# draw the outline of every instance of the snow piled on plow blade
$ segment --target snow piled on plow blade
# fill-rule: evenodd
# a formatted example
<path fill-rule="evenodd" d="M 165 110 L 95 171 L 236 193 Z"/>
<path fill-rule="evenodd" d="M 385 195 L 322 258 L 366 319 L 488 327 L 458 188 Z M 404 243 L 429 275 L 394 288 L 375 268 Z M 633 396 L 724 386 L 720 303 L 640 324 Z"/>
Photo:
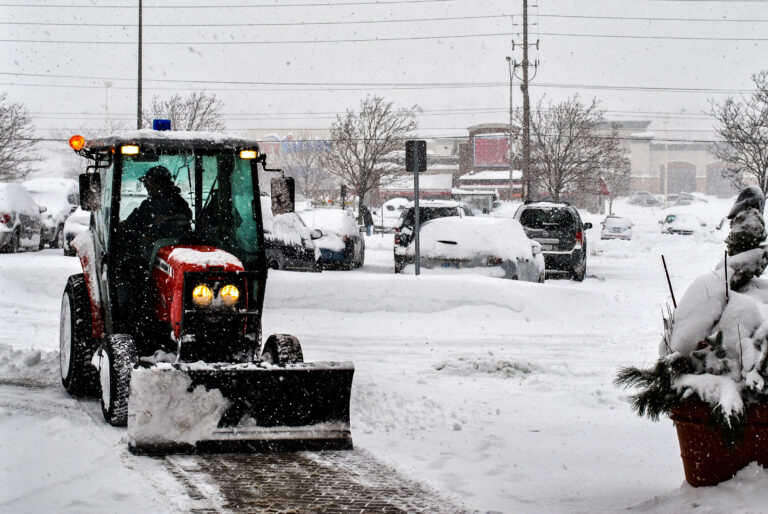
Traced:
<path fill-rule="evenodd" d="M 352 448 L 352 441 L 349 426 L 349 407 L 354 366 L 350 363 L 319 362 L 288 365 L 284 367 L 254 364 L 235 365 L 194 363 L 190 364 L 162 364 L 133 371 L 128 409 L 128 433 L 130 451 L 140 454 L 240 452 L 257 451 L 281 451 Z"/>

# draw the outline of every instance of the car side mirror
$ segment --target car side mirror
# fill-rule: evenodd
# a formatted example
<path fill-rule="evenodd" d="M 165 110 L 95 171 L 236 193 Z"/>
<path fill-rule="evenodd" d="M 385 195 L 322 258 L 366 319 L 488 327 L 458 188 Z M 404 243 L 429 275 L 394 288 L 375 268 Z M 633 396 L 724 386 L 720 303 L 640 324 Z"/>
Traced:
<path fill-rule="evenodd" d="M 47 207 L 43 205 L 40 205 L 39 208 L 39 212 L 41 213 L 45 213 L 47 211 Z"/>
<path fill-rule="evenodd" d="M 311 239 L 314 240 L 319 239 L 324 236 L 323 235 L 321 231 L 317 229 L 312 229 L 310 232 Z"/>
<path fill-rule="evenodd" d="M 271 202 L 273 215 L 285 214 L 295 211 L 295 180 L 291 177 L 277 177 L 271 179 Z"/>
<path fill-rule="evenodd" d="M 587 222 L 583 224 L 585 230 L 591 229 L 593 227 L 592 223 L 588 222 Z"/>
<path fill-rule="evenodd" d="M 100 179 L 100 175 L 96 173 L 85 173 L 79 175 L 80 205 L 83 210 L 90 211 L 97 210 L 100 205 L 101 188 Z"/>

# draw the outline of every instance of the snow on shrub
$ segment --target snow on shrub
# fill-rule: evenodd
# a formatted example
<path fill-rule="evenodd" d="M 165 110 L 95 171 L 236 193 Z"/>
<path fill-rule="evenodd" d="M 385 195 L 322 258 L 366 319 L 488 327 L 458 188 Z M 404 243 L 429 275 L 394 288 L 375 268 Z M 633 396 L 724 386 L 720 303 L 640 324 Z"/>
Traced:
<path fill-rule="evenodd" d="M 759 278 L 768 265 L 768 248 L 761 244 L 767 237 L 763 215 L 764 197 L 759 188 L 751 187 L 742 191 L 729 215 L 731 232 L 726 239 L 727 253 L 714 270 L 696 279 L 690 286 L 674 311 L 664 317 L 664 335 L 660 345 L 660 358 L 653 368 L 644 370 L 632 367 L 621 369 L 615 382 L 620 385 L 640 388 L 639 392 L 631 396 L 634 410 L 655 420 L 685 400 L 701 400 L 712 407 L 712 422 L 723 428 L 723 434 L 728 442 L 734 442 L 740 436 L 745 418 L 745 406 L 765 402 L 768 397 L 768 280 Z"/>

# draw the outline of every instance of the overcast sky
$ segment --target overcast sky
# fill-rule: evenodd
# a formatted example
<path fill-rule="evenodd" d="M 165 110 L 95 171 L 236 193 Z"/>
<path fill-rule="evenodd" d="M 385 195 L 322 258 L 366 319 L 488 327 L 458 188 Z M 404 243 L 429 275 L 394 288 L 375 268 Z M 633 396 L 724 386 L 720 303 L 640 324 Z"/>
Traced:
<path fill-rule="evenodd" d="M 214 92 L 224 101 L 227 127 L 233 131 L 249 129 L 254 136 L 300 129 L 326 129 L 335 116 L 368 94 L 382 95 L 400 106 L 419 106 L 420 136 L 465 136 L 467 125 L 508 121 L 509 73 L 505 56 L 512 54 L 511 39 L 521 42 L 522 1 L 424 0 L 401 1 L 385 0 L 253 0 L 144 0 L 144 99 L 199 90 Z M 660 138 L 666 128 L 669 139 L 712 139 L 711 121 L 700 113 L 708 110 L 708 99 L 720 99 L 750 89 L 750 74 L 768 67 L 768 3 L 751 1 L 530 0 L 531 41 L 540 40 L 540 47 L 530 55 L 541 62 L 531 89 L 533 103 L 542 95 L 558 100 L 578 92 L 584 99 L 599 98 L 610 119 L 648 119 Z M 92 133 L 106 126 L 105 117 L 130 129 L 136 125 L 137 0 L 0 0 L 0 88 L 12 100 L 27 104 L 41 137 L 61 137 L 73 133 Z M 521 105 L 520 90 L 515 86 L 514 103 Z"/>

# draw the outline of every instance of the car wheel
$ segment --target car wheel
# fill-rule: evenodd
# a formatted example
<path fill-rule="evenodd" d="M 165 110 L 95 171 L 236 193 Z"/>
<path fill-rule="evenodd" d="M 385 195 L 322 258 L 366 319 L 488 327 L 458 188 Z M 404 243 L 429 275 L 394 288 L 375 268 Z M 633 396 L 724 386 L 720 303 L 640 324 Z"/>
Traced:
<path fill-rule="evenodd" d="M 45 245 L 43 234 L 43 230 L 41 230 L 40 234 L 40 238 L 38 247 L 38 251 L 42 251 L 44 249 Z"/>
<path fill-rule="evenodd" d="M 55 236 L 52 241 L 50 245 L 51 248 L 63 248 L 64 238 L 63 226 L 58 226 Z"/>
<path fill-rule="evenodd" d="M 579 269 L 574 270 L 572 277 L 574 281 L 581 282 L 584 280 L 586 272 L 586 262 L 584 262 L 583 265 L 578 268 Z"/>
<path fill-rule="evenodd" d="M 20 235 L 19 231 L 15 231 L 8 245 L 8 253 L 18 253 L 20 249 Z"/>
<path fill-rule="evenodd" d="M 361 251 L 360 259 L 358 262 L 357 267 L 359 268 L 364 266 L 365 258 L 365 250 L 363 249 L 362 253 Z"/>
<path fill-rule="evenodd" d="M 92 319 L 90 302 L 83 274 L 69 276 L 62 299 L 60 318 L 60 372 L 63 386 L 68 393 L 73 396 L 93 396 L 97 391 L 96 371 L 91 364 L 91 358 L 96 348 L 96 342 L 91 336 Z"/>
<path fill-rule="evenodd" d="M 101 402 L 102 412 L 106 421 L 114 426 L 125 426 L 127 422 L 130 380 L 134 365 L 137 361 L 135 345 L 132 337 L 125 334 L 115 334 L 107 337 L 98 352 L 100 363 L 99 381 L 101 388 Z"/>

